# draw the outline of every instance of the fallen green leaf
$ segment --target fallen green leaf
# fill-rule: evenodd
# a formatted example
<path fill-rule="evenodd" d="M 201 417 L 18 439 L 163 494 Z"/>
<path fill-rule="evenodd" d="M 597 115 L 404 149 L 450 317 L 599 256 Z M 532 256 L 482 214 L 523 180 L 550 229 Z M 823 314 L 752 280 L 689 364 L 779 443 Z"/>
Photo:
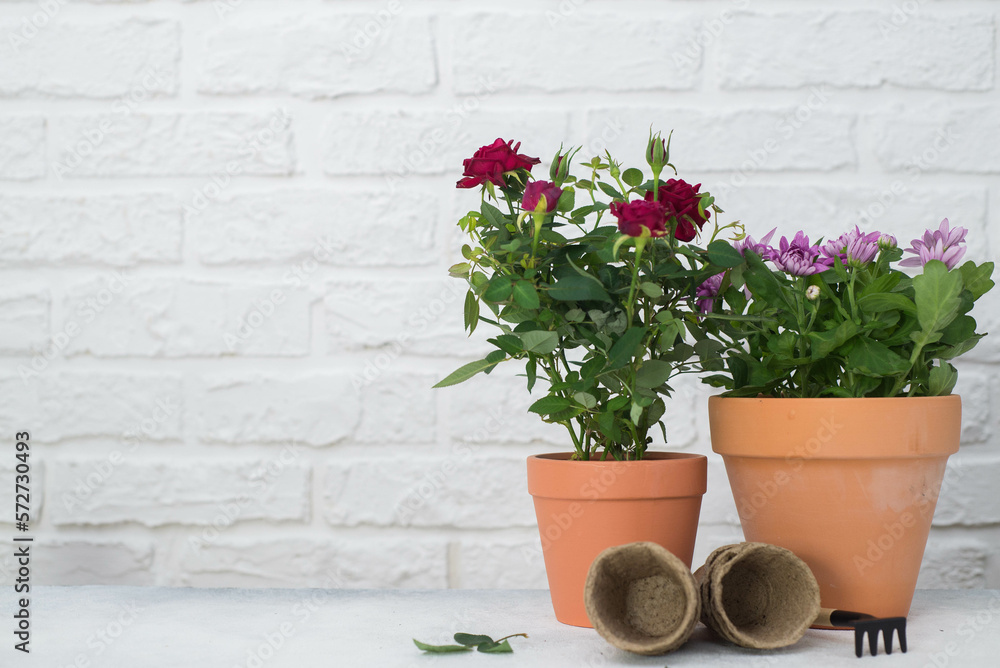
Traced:
<path fill-rule="evenodd" d="M 413 638 L 414 643 L 420 650 L 431 653 L 449 653 L 471 651 L 471 648 L 461 645 L 432 645 L 421 642 Z"/>

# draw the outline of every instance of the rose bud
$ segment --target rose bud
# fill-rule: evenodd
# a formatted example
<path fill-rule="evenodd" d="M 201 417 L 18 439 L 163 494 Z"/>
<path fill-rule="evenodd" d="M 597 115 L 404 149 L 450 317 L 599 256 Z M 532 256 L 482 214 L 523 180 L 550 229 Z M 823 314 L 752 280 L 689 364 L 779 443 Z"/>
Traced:
<path fill-rule="evenodd" d="M 535 212 L 541 203 L 542 198 L 544 198 L 545 204 L 545 213 L 550 213 L 555 210 L 559 199 L 563 190 L 551 182 L 537 180 L 530 182 L 526 185 L 521 205 L 524 211 Z"/>

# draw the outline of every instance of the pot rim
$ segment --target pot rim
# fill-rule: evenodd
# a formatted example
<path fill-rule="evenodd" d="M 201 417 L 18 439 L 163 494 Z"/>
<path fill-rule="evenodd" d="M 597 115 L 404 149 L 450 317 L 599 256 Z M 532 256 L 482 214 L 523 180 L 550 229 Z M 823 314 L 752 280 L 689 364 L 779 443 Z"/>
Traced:
<path fill-rule="evenodd" d="M 958 451 L 961 433 L 961 397 L 956 394 L 936 397 L 820 398 L 730 397 L 714 396 L 709 398 L 709 418 L 713 451 L 726 457 L 779 458 L 791 461 L 822 459 L 872 459 L 946 457 Z"/>
<path fill-rule="evenodd" d="M 692 453 L 655 451 L 647 453 L 646 459 L 636 461 L 571 461 L 572 452 L 551 453 L 532 455 L 527 458 L 528 490 L 532 496 L 547 498 L 578 499 L 582 501 L 695 497 L 703 495 L 707 488 L 707 455 Z"/>

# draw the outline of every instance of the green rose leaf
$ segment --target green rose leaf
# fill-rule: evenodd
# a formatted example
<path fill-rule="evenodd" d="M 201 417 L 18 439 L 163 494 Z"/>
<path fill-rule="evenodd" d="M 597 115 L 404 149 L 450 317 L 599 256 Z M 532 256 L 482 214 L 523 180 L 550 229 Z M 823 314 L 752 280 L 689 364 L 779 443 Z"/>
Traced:
<path fill-rule="evenodd" d="M 528 409 L 529 412 L 533 412 L 542 415 L 548 415 L 562 411 L 571 407 L 572 403 L 568 399 L 558 396 L 546 396 L 534 402 Z"/>
<path fill-rule="evenodd" d="M 575 273 L 566 275 L 549 288 L 548 293 L 552 299 L 560 301 L 596 301 L 611 302 L 612 300 L 603 286 L 597 279 L 588 278 Z"/>
<path fill-rule="evenodd" d="M 606 183 L 602 182 L 598 182 L 597 184 L 600 189 L 606 194 L 613 199 L 618 200 L 624 200 L 625 198 L 623 194 L 619 192 L 613 187 Z"/>
<path fill-rule="evenodd" d="M 630 413 L 630 418 L 633 424 L 638 425 L 640 421 L 642 414 L 643 408 L 640 404 L 633 402 L 631 406 Z"/>
<path fill-rule="evenodd" d="M 573 397 L 575 401 L 583 406 L 587 409 L 593 409 L 597 404 L 597 399 L 592 394 L 584 392 L 576 392 Z"/>
<path fill-rule="evenodd" d="M 483 298 L 491 302 L 503 302 L 510 298 L 513 290 L 513 285 L 509 277 L 501 275 L 497 275 L 492 278 L 483 294 Z"/>
<path fill-rule="evenodd" d="M 545 330 L 533 330 L 535 331 L 521 332 L 517 333 L 525 351 L 532 352 L 538 354 L 549 354 L 558 347 L 559 339 L 557 332 Z"/>
<path fill-rule="evenodd" d="M 489 203 L 484 201 L 482 204 L 481 209 L 482 215 L 496 228 L 501 229 L 506 225 L 508 221 L 501 211 Z"/>
<path fill-rule="evenodd" d="M 621 177 L 623 182 L 631 187 L 635 187 L 639 185 L 643 182 L 643 176 L 642 171 L 636 168 L 628 168 L 622 173 Z"/>
<path fill-rule="evenodd" d="M 472 648 L 461 645 L 432 645 L 421 642 L 413 638 L 413 641 L 417 648 L 425 652 L 432 653 L 448 653 L 472 651 Z"/>
<path fill-rule="evenodd" d="M 512 334 L 503 334 L 495 338 L 487 340 L 492 343 L 505 352 L 510 355 L 517 355 L 523 352 L 522 342 L 519 336 Z"/>
<path fill-rule="evenodd" d="M 470 335 L 474 332 L 478 324 L 479 318 L 479 303 L 473 291 L 469 290 L 466 295 L 464 307 L 464 321 L 466 329 L 468 329 Z"/>
<path fill-rule="evenodd" d="M 528 309 L 538 309 L 540 305 L 539 296 L 533 284 L 529 281 L 523 279 L 517 281 L 513 287 L 513 296 L 516 303 L 522 307 Z"/>
<path fill-rule="evenodd" d="M 556 210 L 562 212 L 571 212 L 575 204 L 575 190 L 572 188 L 565 188 L 562 192 L 557 203 Z"/>
<path fill-rule="evenodd" d="M 612 346 L 608 354 L 609 366 L 610 369 L 616 369 L 621 367 L 628 363 L 634 356 L 637 348 L 646 334 L 647 329 L 644 327 L 634 327 L 627 330 Z"/>
<path fill-rule="evenodd" d="M 710 243 L 707 248 L 707 253 L 709 261 L 714 265 L 725 268 L 730 268 L 738 266 L 744 263 L 744 257 L 732 245 L 725 241 L 721 240 L 717 240 Z"/>
<path fill-rule="evenodd" d="M 663 296 L 663 289 L 658 284 L 646 281 L 639 284 L 639 287 L 645 295 L 655 299 Z"/>
<path fill-rule="evenodd" d="M 493 368 L 499 361 L 491 361 L 487 359 L 483 359 L 463 365 L 450 374 L 432 387 L 437 388 L 446 387 L 458 384 L 465 381 L 479 373 Z"/>
<path fill-rule="evenodd" d="M 507 639 L 494 643 L 485 643 L 478 645 L 477 650 L 483 653 L 513 653 L 513 650 L 510 645 Z"/>
<path fill-rule="evenodd" d="M 642 365 L 636 374 L 636 382 L 637 386 L 645 388 L 654 388 L 660 386 L 668 380 L 672 372 L 673 368 L 670 363 L 660 360 L 646 360 Z"/>
<path fill-rule="evenodd" d="M 454 640 L 461 645 L 468 647 L 472 647 L 481 645 L 485 643 L 493 644 L 494 642 L 490 636 L 464 633 L 456 633 L 454 636 Z"/>

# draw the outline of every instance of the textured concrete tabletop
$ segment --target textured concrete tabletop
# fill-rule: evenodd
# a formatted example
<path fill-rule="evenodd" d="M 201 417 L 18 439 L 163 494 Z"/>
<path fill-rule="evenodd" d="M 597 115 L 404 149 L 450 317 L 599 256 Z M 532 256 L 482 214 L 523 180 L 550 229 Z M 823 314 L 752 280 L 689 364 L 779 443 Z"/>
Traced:
<path fill-rule="evenodd" d="M 879 665 L 939 668 L 1000 665 L 1000 591 L 968 590 L 957 591 L 927 590 L 916 593 L 908 624 L 909 653 L 889 656 L 864 657 L 862 665 L 853 653 L 853 633 L 811 630 L 796 646 L 773 652 L 745 650 L 710 639 L 709 631 L 700 625 L 691 640 L 677 652 L 661 657 L 639 657 L 611 648 L 594 631 L 562 625 L 553 618 L 547 590 L 442 590 L 420 591 L 380 590 L 199 589 L 85 586 L 79 587 L 39 587 L 32 591 L 30 656 L 13 649 L 13 593 L 5 591 L 0 609 L 8 627 L 0 654 L 0 667 L 33 666 L 48 668 L 152 668 L 375 667 L 444 666 L 579 667 L 600 666 L 686 666 L 795 667 Z M 513 638 L 514 655 L 424 655 L 413 646 L 411 637 L 430 643 L 447 642 L 456 630 L 499 636 L 526 631 L 530 639 Z"/>

